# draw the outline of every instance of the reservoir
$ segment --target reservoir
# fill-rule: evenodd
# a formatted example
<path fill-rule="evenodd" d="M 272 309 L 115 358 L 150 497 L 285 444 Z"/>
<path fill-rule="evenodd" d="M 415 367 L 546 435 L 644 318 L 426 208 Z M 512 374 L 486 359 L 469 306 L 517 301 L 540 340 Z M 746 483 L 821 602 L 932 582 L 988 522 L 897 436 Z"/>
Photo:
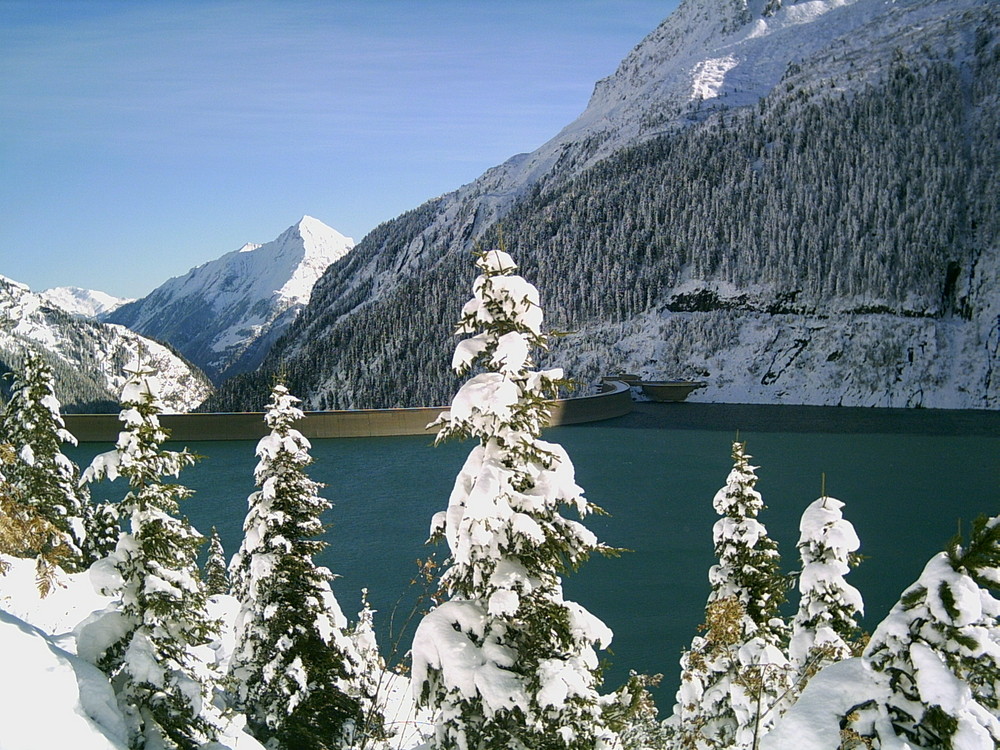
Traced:
<path fill-rule="evenodd" d="M 632 414 L 603 422 L 550 428 L 543 437 L 566 447 L 586 497 L 609 513 L 584 520 L 605 544 L 626 549 L 619 558 L 593 558 L 564 581 L 566 594 L 606 622 L 614 630 L 605 690 L 615 689 L 633 671 L 664 674 L 663 685 L 655 694 L 662 714 L 669 713 L 679 678 L 678 658 L 703 620 L 709 568 L 714 562 L 712 527 L 717 518 L 711 501 L 731 470 L 730 446 L 738 433 L 757 467 L 758 487 L 768 508 L 759 517 L 779 546 L 785 573 L 797 571 L 798 522 L 803 510 L 820 495 L 824 473 L 827 494 L 845 502 L 844 515 L 857 528 L 865 561 L 846 578 L 862 592 L 866 605 L 865 630 L 872 630 L 936 552 L 978 515 L 1000 514 L 1000 413 L 643 402 Z M 327 485 L 322 494 L 334 503 L 326 536 L 329 546 L 318 559 L 338 576 L 333 588 L 348 619 L 355 620 L 363 586 L 368 589 L 384 654 L 396 643 L 403 654 L 413 633 L 401 631 L 417 597 L 416 561 L 434 555 L 442 563 L 447 547 L 425 545 L 432 514 L 445 508 L 454 480 L 473 443 L 447 443 L 435 447 L 428 436 L 313 440 L 311 478 Z M 239 548 L 248 495 L 254 491 L 255 441 L 191 442 L 186 446 L 204 458 L 174 480 L 197 492 L 181 509 L 203 534 L 216 525 L 228 557 Z M 92 456 L 113 446 L 87 443 L 65 452 L 84 469 Z M 95 499 L 120 498 L 128 488 L 121 481 L 91 486 Z M 789 613 L 797 604 L 797 590 L 790 590 Z"/>

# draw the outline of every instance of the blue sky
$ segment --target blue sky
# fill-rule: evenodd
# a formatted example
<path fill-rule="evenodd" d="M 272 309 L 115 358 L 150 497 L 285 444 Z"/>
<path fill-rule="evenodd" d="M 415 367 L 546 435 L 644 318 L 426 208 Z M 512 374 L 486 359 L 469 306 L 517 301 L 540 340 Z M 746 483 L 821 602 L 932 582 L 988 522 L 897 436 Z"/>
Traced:
<path fill-rule="evenodd" d="M 124 296 L 143 296 L 168 278 L 251 242 L 267 242 L 308 213 L 358 241 L 377 224 L 470 181 L 515 154 L 537 148 L 583 111 L 596 80 L 612 73 L 620 60 L 676 6 L 676 0 L 382 0 L 182 1 L 0 0 L 0 273 L 39 290 L 71 284 Z"/>

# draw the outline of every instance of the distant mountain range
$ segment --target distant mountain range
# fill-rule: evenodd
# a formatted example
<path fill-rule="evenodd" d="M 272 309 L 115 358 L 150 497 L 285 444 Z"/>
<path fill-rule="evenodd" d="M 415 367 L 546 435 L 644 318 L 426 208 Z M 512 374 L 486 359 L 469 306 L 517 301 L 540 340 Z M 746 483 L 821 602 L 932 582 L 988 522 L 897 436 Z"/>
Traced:
<path fill-rule="evenodd" d="M 162 398 L 167 412 L 183 412 L 193 410 L 209 395 L 213 387 L 201 371 L 164 345 L 147 339 L 122 326 L 103 323 L 70 313 L 51 303 L 46 295 L 32 293 L 27 286 L 0 275 L 0 372 L 20 372 L 26 350 L 32 350 L 41 354 L 53 370 L 57 395 L 65 412 L 109 412 L 118 410 L 121 387 L 124 383 L 124 368 L 140 349 L 146 362 L 155 367 L 163 381 Z M 0 384 L 3 389 L 10 388 L 10 381 L 5 379 Z"/>
<path fill-rule="evenodd" d="M 70 286 L 53 288 L 43 291 L 41 295 L 45 301 L 73 315 L 86 318 L 101 319 L 122 305 L 133 300 L 115 297 L 104 292 L 79 288 Z"/>
<path fill-rule="evenodd" d="M 610 371 L 628 370 L 652 379 L 694 377 L 709 382 L 694 398 L 717 401 L 985 408 L 1000 408 L 1000 243 L 999 238 L 1000 6 L 990 0 L 751 0 L 687 0 L 631 52 L 613 75 L 598 82 L 586 112 L 535 152 L 516 156 L 470 183 L 376 228 L 318 280 L 309 304 L 255 370 L 226 381 L 206 408 L 260 409 L 277 371 L 311 408 L 341 408 L 445 403 L 456 385 L 447 368 L 454 342 L 451 332 L 473 278 L 470 250 L 503 241 L 541 292 L 551 325 L 572 332 L 555 342 L 545 359 L 587 383 Z"/>
<path fill-rule="evenodd" d="M 170 411 L 192 411 L 213 391 L 208 375 L 222 381 L 228 374 L 254 369 L 267 351 L 308 302 L 313 285 L 330 263 L 348 253 L 354 241 L 307 215 L 273 241 L 262 245 L 248 244 L 162 284 L 149 295 L 139 300 L 123 300 L 99 291 L 64 286 L 36 294 L 23 284 L 0 277 L 0 372 L 19 369 L 26 347 L 42 352 L 56 373 L 58 395 L 67 412 L 116 410 L 124 364 L 140 345 L 166 384 L 165 402 Z"/>
<path fill-rule="evenodd" d="M 168 280 L 144 298 L 122 305 L 106 316 L 108 321 L 121 324 L 145 336 L 169 343 L 198 366 L 216 383 L 234 374 L 255 369 L 269 349 L 309 301 L 313 285 L 329 265 L 349 252 L 354 242 L 316 219 L 306 216 L 274 240 L 262 245 L 250 244 L 191 270 L 185 275 Z"/>

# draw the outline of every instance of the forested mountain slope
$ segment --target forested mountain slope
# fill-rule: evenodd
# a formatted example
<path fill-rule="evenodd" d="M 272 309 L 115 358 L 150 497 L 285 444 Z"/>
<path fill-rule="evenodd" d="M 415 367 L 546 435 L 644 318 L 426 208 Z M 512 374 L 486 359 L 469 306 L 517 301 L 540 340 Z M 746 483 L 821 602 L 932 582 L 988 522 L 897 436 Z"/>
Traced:
<path fill-rule="evenodd" d="M 212 392 L 212 386 L 203 373 L 168 347 L 143 337 L 119 325 L 107 324 L 73 315 L 53 305 L 41 295 L 31 292 L 27 286 L 0 276 L 0 374 L 13 371 L 21 374 L 25 353 L 30 349 L 42 356 L 53 372 L 57 397 L 66 413 L 97 412 L 116 412 L 120 410 L 119 395 L 125 379 L 124 368 L 141 349 L 144 362 L 155 368 L 161 377 L 163 402 L 167 410 L 177 412 L 192 411 Z M 12 381 L 0 379 L 0 400 L 4 400 Z"/>
<path fill-rule="evenodd" d="M 473 272 L 469 251 L 503 240 L 542 293 L 550 324 L 573 333 L 556 343 L 548 358 L 584 382 L 623 368 L 651 378 L 699 377 L 710 384 L 697 398 L 728 401 L 988 408 L 1000 406 L 997 370 L 1000 341 L 1000 254 L 996 197 L 1000 192 L 1000 8 L 980 0 L 752 3 L 688 0 L 627 58 L 614 76 L 599 83 L 586 113 L 533 155 L 521 155 L 464 187 L 377 228 L 317 283 L 310 305 L 255 373 L 230 381 L 211 404 L 224 408 L 259 408 L 278 368 L 312 408 L 415 405 L 445 402 L 455 385 L 447 371 L 453 324 Z"/>

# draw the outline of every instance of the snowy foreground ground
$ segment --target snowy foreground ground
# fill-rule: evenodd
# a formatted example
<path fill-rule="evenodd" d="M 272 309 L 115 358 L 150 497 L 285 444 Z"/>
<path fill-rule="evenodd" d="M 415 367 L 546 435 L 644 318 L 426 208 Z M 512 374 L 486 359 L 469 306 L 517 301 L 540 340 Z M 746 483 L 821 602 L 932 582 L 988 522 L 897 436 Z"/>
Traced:
<path fill-rule="evenodd" d="M 125 724 L 106 676 L 82 656 L 105 635 L 86 626 L 91 614 L 105 610 L 112 600 L 95 592 L 88 573 L 61 576 L 61 585 L 43 599 L 36 590 L 34 561 L 0 556 L 12 565 L 8 573 L 0 579 L 0 653 L 3 659 L 3 676 L 0 680 L 0 750 L 54 750 L 60 748 L 76 750 L 126 750 L 128 746 Z M 403 750 L 421 746 L 420 721 L 411 701 L 408 681 L 395 675 L 386 692 L 386 716 L 398 733 L 389 746 Z M 239 608 L 235 598 L 217 595 L 211 599 L 210 614 L 223 620 L 223 637 L 213 646 L 217 661 L 224 665 L 234 645 L 230 627 Z M 205 750 L 263 750 L 263 746 L 242 730 L 242 716 L 236 716 L 216 743 Z"/>

